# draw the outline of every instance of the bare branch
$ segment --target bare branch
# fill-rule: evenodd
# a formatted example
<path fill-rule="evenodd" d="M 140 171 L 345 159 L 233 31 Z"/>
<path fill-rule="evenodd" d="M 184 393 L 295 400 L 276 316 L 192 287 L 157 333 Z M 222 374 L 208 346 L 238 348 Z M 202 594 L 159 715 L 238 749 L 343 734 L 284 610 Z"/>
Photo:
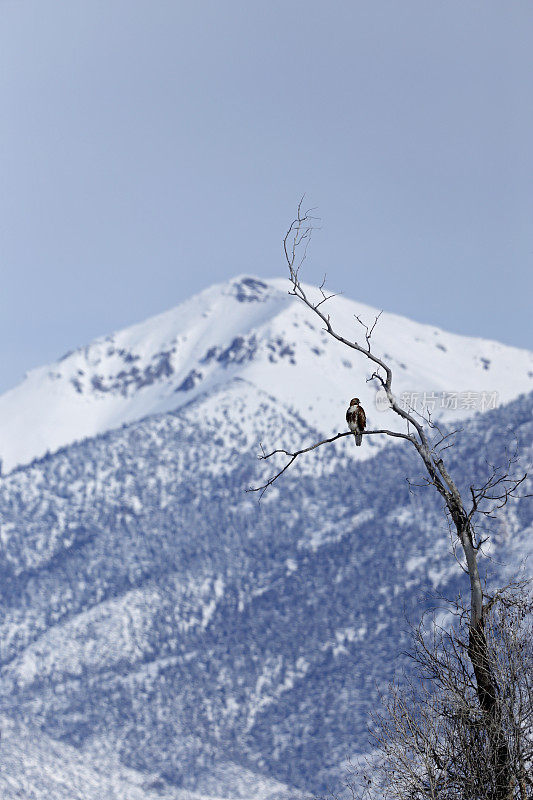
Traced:
<path fill-rule="evenodd" d="M 246 489 L 246 492 L 261 492 L 260 498 L 264 493 L 294 462 L 296 458 L 303 454 L 311 451 L 325 444 L 332 443 L 343 437 L 354 437 L 353 431 L 347 431 L 338 433 L 332 437 L 320 441 L 313 444 L 308 447 L 292 452 L 282 448 L 276 449 L 266 454 L 261 444 L 262 453 L 258 458 L 261 460 L 267 460 L 277 454 L 281 454 L 285 455 L 290 459 L 286 465 L 273 476 L 263 485 Z M 385 429 L 362 431 L 361 435 L 365 436 L 376 435 L 387 435 L 396 438 L 402 438 L 412 441 L 412 437 L 402 433 Z"/>
<path fill-rule="evenodd" d="M 371 340 L 372 334 L 383 312 L 382 309 L 376 316 L 374 322 L 370 327 L 364 323 L 362 319 L 358 315 L 354 315 L 356 319 L 365 330 L 365 337 L 367 344 L 367 352 L 369 353 L 371 349 Z"/>
<path fill-rule="evenodd" d="M 528 478 L 527 472 L 518 478 L 509 478 L 509 471 L 516 459 L 513 455 L 508 461 L 504 468 L 499 468 L 491 465 L 491 473 L 485 482 L 478 489 L 470 485 L 470 491 L 472 504 L 468 516 L 469 522 L 476 513 L 492 518 L 495 513 L 506 505 L 511 498 L 523 498 L 531 495 L 517 495 L 516 491 Z M 493 503 L 487 508 L 480 507 L 484 503 Z"/>

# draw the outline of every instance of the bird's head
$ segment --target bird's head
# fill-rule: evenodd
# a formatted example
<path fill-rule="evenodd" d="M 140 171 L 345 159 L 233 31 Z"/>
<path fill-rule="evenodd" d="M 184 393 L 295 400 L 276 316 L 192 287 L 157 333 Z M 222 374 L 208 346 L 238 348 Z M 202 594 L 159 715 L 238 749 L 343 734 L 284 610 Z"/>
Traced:
<path fill-rule="evenodd" d="M 350 402 L 350 406 L 357 405 L 359 405 L 359 398 L 353 398 Z"/>

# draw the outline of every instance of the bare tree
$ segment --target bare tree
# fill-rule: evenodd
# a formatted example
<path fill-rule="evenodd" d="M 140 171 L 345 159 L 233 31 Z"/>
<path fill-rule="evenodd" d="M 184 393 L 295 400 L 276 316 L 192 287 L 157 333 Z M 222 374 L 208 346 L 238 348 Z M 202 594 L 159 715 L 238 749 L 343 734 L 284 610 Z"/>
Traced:
<path fill-rule="evenodd" d="M 527 476 L 509 477 L 514 458 L 502 469 L 494 467 L 482 487 L 471 486 L 468 499 L 462 496 L 444 462 L 443 453 L 450 444 L 454 434 L 444 434 L 432 420 L 400 405 L 393 394 L 393 370 L 386 361 L 372 351 L 372 336 L 380 315 L 370 325 L 356 317 L 362 335 L 358 342 L 335 330 L 326 305 L 335 295 L 326 292 L 324 280 L 315 299 L 310 298 L 300 279 L 300 272 L 315 225 L 315 218 L 308 212 L 303 212 L 300 201 L 296 218 L 291 224 L 284 239 L 284 250 L 291 286 L 290 293 L 307 306 L 321 321 L 326 332 L 342 345 L 358 352 L 373 365 L 373 371 L 369 380 L 374 381 L 386 396 L 390 409 L 396 414 L 402 430 L 365 430 L 362 435 L 367 436 L 380 434 L 402 439 L 415 448 L 425 468 L 425 482 L 436 490 L 443 500 L 447 514 L 463 553 L 470 584 L 469 618 L 467 654 L 474 673 L 476 698 L 484 721 L 489 755 L 496 780 L 494 791 L 490 796 L 493 800 L 508 800 L 517 779 L 509 741 L 503 718 L 502 689 L 487 637 L 486 621 L 487 605 L 478 565 L 478 553 L 484 541 L 478 534 L 476 521 L 483 517 L 490 517 L 513 497 Z M 260 459 L 267 460 L 278 454 L 284 454 L 288 459 L 285 465 L 260 486 L 250 489 L 262 494 L 303 454 L 345 436 L 353 436 L 349 430 L 293 452 L 281 449 L 261 453 Z"/>
<path fill-rule="evenodd" d="M 477 700 L 477 683 L 468 652 L 469 613 L 466 607 L 458 600 L 453 609 L 457 618 L 455 626 L 443 628 L 433 620 L 430 633 L 421 624 L 414 632 L 414 647 L 410 654 L 415 666 L 415 677 L 402 686 L 393 686 L 384 699 L 384 711 L 374 717 L 372 732 L 376 745 L 376 752 L 366 765 L 354 768 L 347 784 L 353 797 L 380 798 L 399 800 L 477 800 L 496 796 L 501 780 L 492 751 L 492 738 L 501 734 L 492 728 Z M 514 585 L 488 599 L 485 610 L 485 637 L 494 677 L 499 689 L 499 726 L 503 731 L 507 745 L 510 780 L 506 797 L 524 800 L 533 796 L 533 659 L 532 602 L 525 586 Z"/>

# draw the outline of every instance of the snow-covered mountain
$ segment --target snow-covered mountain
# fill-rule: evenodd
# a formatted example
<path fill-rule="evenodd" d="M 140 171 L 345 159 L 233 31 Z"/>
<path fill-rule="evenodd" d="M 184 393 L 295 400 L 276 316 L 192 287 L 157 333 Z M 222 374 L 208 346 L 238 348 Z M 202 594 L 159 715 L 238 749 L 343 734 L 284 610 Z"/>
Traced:
<path fill-rule="evenodd" d="M 319 320 L 287 292 L 288 281 L 280 279 L 265 281 L 250 277 L 238 277 L 228 283 L 214 286 L 167 312 L 71 352 L 54 364 L 32 370 L 21 384 L 0 397 L 0 457 L 4 472 L 60 447 L 151 415 L 179 408 L 238 377 L 301 414 L 321 433 L 327 434 L 345 427 L 344 414 L 349 398 L 358 394 L 370 417 L 384 426 L 388 412 L 379 413 L 376 407 L 376 386 L 365 382 L 371 371 L 362 357 L 334 342 L 321 328 Z M 383 313 L 373 336 L 374 352 L 386 356 L 395 369 L 395 393 L 421 410 L 424 398 L 434 417 L 460 417 L 503 403 L 533 388 L 533 353 L 490 341 L 459 336 L 391 314 Z M 329 302 L 332 318 L 346 337 L 362 340 L 362 330 L 353 315 L 372 323 L 378 310 L 338 296 Z M 374 440 L 372 445 L 353 452 L 353 457 L 366 458 L 379 443 Z M 255 409 L 250 405 L 244 417 L 251 418 Z"/>
<path fill-rule="evenodd" d="M 448 531 L 439 500 L 429 490 L 410 491 L 405 476 L 417 479 L 421 467 L 411 447 L 366 441 L 357 449 L 350 438 L 314 451 L 291 468 L 260 502 L 244 489 L 262 482 L 275 466 L 257 460 L 258 442 L 277 447 L 313 442 L 322 433 L 343 428 L 346 400 L 358 393 L 373 423 L 385 420 L 366 381 L 366 364 L 328 340 L 308 311 L 286 295 L 285 282 L 240 278 L 206 292 L 174 310 L 70 354 L 53 366 L 32 372 L 20 386 L 0 398 L 0 450 L 9 473 L 0 477 L 0 795 L 4 798 L 161 800 L 298 800 L 337 788 L 348 758 L 368 751 L 367 723 L 381 689 L 406 666 L 406 615 L 417 621 L 435 592 L 449 597 L 464 587 L 465 577 L 451 555 Z M 464 428 L 447 454 L 450 471 L 463 489 L 486 478 L 487 463 L 503 464 L 516 449 L 525 469 L 531 459 L 533 393 L 516 397 L 530 385 L 531 354 L 490 342 L 459 337 L 385 314 L 375 333 L 376 348 L 396 365 L 397 392 L 445 392 L 498 393 L 503 407 L 476 415 L 474 407 L 434 409 L 445 420 L 463 413 Z M 533 523 L 532 499 L 525 497 L 505 507 L 491 527 L 484 562 L 490 580 L 500 583 L 520 568 L 530 571 Z M 375 311 L 339 298 L 335 312 L 340 328 L 356 332 L 354 313 L 373 320 Z"/>
<path fill-rule="evenodd" d="M 251 444 L 263 423 L 283 441 L 312 440 L 318 433 L 263 392 L 256 390 L 256 421 L 243 433 L 242 415 L 250 396 L 239 407 L 233 383 L 175 412 L 159 414 L 68 447 L 7 475 L 0 482 L 0 706 L 9 723 L 36 732 L 27 740 L 46 775 L 66 759 L 65 782 L 75 798 L 78 755 L 84 762 L 89 787 L 112 776 L 146 788 L 146 800 L 156 786 L 164 797 L 179 799 L 178 791 L 228 798 L 294 799 L 337 786 L 349 756 L 365 752 L 369 745 L 366 726 L 380 688 L 405 665 L 406 614 L 417 621 L 435 592 L 453 596 L 464 584 L 464 576 L 449 551 L 448 531 L 438 499 L 427 491 L 412 495 L 404 477 L 418 478 L 421 465 L 407 447 L 390 446 L 355 466 L 342 445 L 314 452 L 300 468 L 290 470 L 260 504 L 243 490 L 266 474 Z M 486 477 L 487 461 L 502 463 L 516 446 L 526 464 L 531 457 L 533 395 L 467 421 L 455 448 L 448 451 L 451 472 L 461 486 Z M 491 528 L 491 561 L 486 561 L 493 581 L 504 582 L 531 552 L 533 510 L 526 497 L 504 509 Z M 13 736 L 1 736 L 0 759 L 14 770 Z M 77 749 L 47 752 L 48 738 Z M 25 786 L 20 769 L 10 774 L 19 791 Z M 37 800 L 53 797 L 45 781 Z"/>

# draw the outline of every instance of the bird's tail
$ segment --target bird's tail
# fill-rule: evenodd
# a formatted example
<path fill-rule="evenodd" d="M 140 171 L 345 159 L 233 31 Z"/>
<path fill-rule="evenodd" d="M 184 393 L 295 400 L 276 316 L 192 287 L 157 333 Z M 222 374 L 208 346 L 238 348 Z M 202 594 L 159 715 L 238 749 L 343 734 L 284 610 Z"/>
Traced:
<path fill-rule="evenodd" d="M 356 446 L 361 446 L 362 442 L 362 434 L 358 433 L 359 434 L 355 434 L 355 442 Z"/>

